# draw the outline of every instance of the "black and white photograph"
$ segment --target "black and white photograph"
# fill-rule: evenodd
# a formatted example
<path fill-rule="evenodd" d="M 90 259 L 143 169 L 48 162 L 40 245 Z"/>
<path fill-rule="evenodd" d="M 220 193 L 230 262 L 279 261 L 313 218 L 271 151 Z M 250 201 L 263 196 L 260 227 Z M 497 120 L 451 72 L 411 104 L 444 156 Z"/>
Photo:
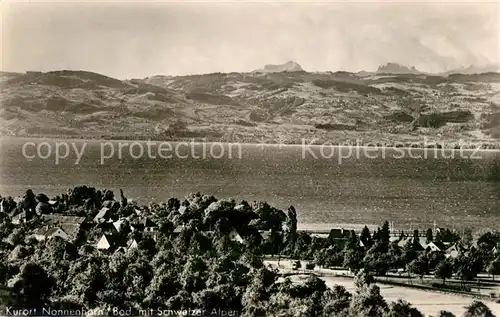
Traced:
<path fill-rule="evenodd" d="M 0 317 L 196 316 L 211 317 L 500 317 L 500 1 L 395 0 L 293 0 L 75 1 L 8 0 L 0 2 Z"/>

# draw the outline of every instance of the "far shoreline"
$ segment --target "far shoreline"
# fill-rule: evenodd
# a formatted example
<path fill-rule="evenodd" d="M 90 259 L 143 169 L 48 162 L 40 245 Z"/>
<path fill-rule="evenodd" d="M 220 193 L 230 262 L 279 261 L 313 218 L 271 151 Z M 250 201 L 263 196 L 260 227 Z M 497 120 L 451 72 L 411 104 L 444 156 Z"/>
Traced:
<path fill-rule="evenodd" d="M 321 140 L 316 138 L 307 139 L 310 143 L 304 143 L 300 144 L 296 143 L 281 143 L 269 141 L 264 143 L 248 142 L 233 142 L 226 140 L 217 141 L 200 138 L 191 138 L 158 139 L 154 138 L 148 139 L 133 139 L 84 137 L 78 138 L 71 136 L 60 135 L 56 136 L 18 136 L 2 135 L 0 138 L 0 146 L 3 140 L 39 140 L 62 141 L 85 142 L 83 141 L 94 142 L 142 142 L 166 143 L 175 144 L 181 143 L 200 144 L 216 144 L 214 143 L 233 145 L 268 147 L 317 147 L 326 146 L 336 148 L 388 149 L 411 150 L 418 150 L 429 151 L 427 150 L 466 151 L 495 152 L 500 153 L 500 140 L 497 142 L 484 141 L 486 142 L 469 142 L 457 148 L 458 142 L 454 143 L 449 143 L 434 141 L 394 142 L 398 145 L 378 145 L 380 144 L 388 144 L 384 142 L 370 142 L 350 144 L 337 144 L 330 142 L 319 144 L 313 142 Z M 404 146 L 412 143 L 417 145 L 427 142 L 431 145 L 440 145 L 438 146 Z M 485 144 L 490 147 L 482 148 Z"/>

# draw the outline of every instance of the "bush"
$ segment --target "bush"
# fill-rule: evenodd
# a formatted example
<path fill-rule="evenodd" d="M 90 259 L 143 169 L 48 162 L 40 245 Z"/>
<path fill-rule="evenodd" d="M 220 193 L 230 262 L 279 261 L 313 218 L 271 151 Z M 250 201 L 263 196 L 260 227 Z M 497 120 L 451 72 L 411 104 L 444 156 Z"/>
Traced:
<path fill-rule="evenodd" d="M 300 269 L 302 267 L 301 262 L 297 260 L 297 261 L 294 262 L 292 268 L 294 270 Z"/>
<path fill-rule="evenodd" d="M 462 291 L 469 292 L 471 291 L 471 288 L 466 286 L 456 285 L 446 284 L 436 283 L 432 283 L 431 286 L 435 288 L 446 290 Z"/>
<path fill-rule="evenodd" d="M 306 269 L 309 270 L 314 270 L 315 266 L 315 264 L 313 263 L 307 263 L 305 266 Z"/>

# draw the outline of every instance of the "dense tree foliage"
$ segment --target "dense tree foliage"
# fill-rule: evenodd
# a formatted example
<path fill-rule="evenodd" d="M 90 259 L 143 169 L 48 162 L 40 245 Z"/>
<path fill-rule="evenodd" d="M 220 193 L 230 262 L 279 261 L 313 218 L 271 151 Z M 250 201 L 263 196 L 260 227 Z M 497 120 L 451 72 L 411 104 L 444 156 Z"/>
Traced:
<path fill-rule="evenodd" d="M 252 203 L 221 200 L 198 193 L 188 195 L 183 201 L 173 198 L 164 203 L 140 206 L 125 197 L 121 190 L 118 202 L 112 192 L 81 186 L 55 198 L 56 204 L 48 206 L 59 215 L 84 217 L 85 221 L 75 239 L 69 240 L 57 236 L 38 241 L 33 235 L 45 225 L 40 221 L 45 209 L 24 223 L 13 224 L 10 216 L 1 215 L 0 221 L 0 283 L 7 286 L 12 295 L 5 305 L 21 308 L 36 308 L 47 306 L 57 309 L 101 309 L 105 311 L 113 307 L 129 308 L 135 314 L 144 309 L 190 309 L 235 311 L 244 316 L 422 316 L 407 302 L 386 303 L 373 277 L 385 275 L 391 270 L 404 269 L 418 276 L 433 273 L 444 282 L 454 274 L 467 281 L 486 269 L 492 276 L 499 273 L 499 257 L 490 251 L 500 240 L 497 234 L 484 235 L 479 239 L 477 248 L 467 253 L 462 253 L 454 260 L 445 257 L 443 252 L 423 250 L 419 243 L 418 230 L 402 249 L 397 241 L 391 242 L 391 233 L 388 221 L 372 233 L 366 226 L 360 233 L 332 230 L 326 239 L 297 230 L 297 211 L 291 205 L 286 213 L 263 202 Z M 344 267 L 356 273 L 354 294 L 340 286 L 327 287 L 323 280 L 313 275 L 302 282 L 282 277 L 279 271 L 264 264 L 263 255 L 286 256 L 297 261 L 297 268 L 311 271 L 316 267 Z M 27 192 L 22 203 L 8 208 L 19 211 L 36 211 L 39 203 L 47 203 L 47 198 Z M 108 249 L 96 249 L 97 240 L 109 236 L 114 245 Z M 104 206 L 111 214 L 106 221 L 94 221 Z M 433 240 L 444 239 L 448 233 L 436 234 Z M 476 303 L 476 311 L 483 309 Z"/>

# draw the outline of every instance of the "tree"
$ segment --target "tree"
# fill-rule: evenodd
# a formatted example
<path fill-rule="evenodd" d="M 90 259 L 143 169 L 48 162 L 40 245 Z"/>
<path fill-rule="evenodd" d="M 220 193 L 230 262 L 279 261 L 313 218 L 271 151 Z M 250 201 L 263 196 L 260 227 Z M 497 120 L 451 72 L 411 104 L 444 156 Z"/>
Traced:
<path fill-rule="evenodd" d="M 372 242 L 380 241 L 381 239 L 381 231 L 380 227 L 378 228 L 376 229 L 378 230 L 374 230 L 372 240 L 374 241 Z"/>
<path fill-rule="evenodd" d="M 390 307 L 389 313 L 385 316 L 390 317 L 423 317 L 423 314 L 417 309 L 413 307 L 411 307 L 411 304 L 407 302 L 400 299 L 396 302 L 391 302 Z"/>
<path fill-rule="evenodd" d="M 388 308 L 387 304 L 383 298 L 380 293 L 380 288 L 375 285 L 371 285 L 364 287 L 355 294 L 352 298 L 349 311 L 350 316 L 357 317 L 374 317 L 383 316 L 386 312 Z"/>
<path fill-rule="evenodd" d="M 494 279 L 495 275 L 499 275 L 500 273 L 500 257 L 496 257 L 490 262 L 487 268 L 487 272 L 492 275 L 494 281 Z"/>
<path fill-rule="evenodd" d="M 420 241 L 419 237 L 419 232 L 418 230 L 414 230 L 412 242 L 413 246 L 414 249 L 417 250 L 421 249 Z"/>
<path fill-rule="evenodd" d="M 408 264 L 407 267 L 408 272 L 418 275 L 419 275 L 422 280 L 423 276 L 428 273 L 429 270 L 427 257 L 423 254 Z"/>
<path fill-rule="evenodd" d="M 354 281 L 355 286 L 357 291 L 361 291 L 364 287 L 367 287 L 374 283 L 374 277 L 368 272 L 363 269 L 361 269 L 356 275 Z"/>
<path fill-rule="evenodd" d="M 374 280 L 373 276 L 362 269 L 357 273 L 354 282 L 357 291 L 352 298 L 349 309 L 349 316 L 368 317 L 383 316 L 388 308 L 387 304 L 380 293 L 380 288 L 373 284 Z"/>
<path fill-rule="evenodd" d="M 487 249 L 491 250 L 492 249 L 496 246 L 500 239 L 499 238 L 498 233 L 493 233 L 488 231 L 479 237 L 477 241 L 477 245 L 480 245 L 485 244 Z"/>
<path fill-rule="evenodd" d="M 293 265 L 293 269 L 296 270 L 297 270 L 301 269 L 302 265 L 300 260 L 296 260 L 298 261 L 294 261 Z"/>
<path fill-rule="evenodd" d="M 440 311 L 439 313 L 439 317 L 454 317 L 456 316 L 452 313 L 447 311 Z"/>
<path fill-rule="evenodd" d="M 403 266 L 402 251 L 398 244 L 395 242 L 389 244 L 388 258 L 390 259 L 389 264 L 390 268 L 397 269 L 401 268 Z"/>
<path fill-rule="evenodd" d="M 428 228 L 426 232 L 426 243 L 428 244 L 433 241 L 433 232 L 431 228 Z"/>
<path fill-rule="evenodd" d="M 325 266 L 326 264 L 326 250 L 324 249 L 320 249 L 322 250 L 317 250 L 314 254 L 314 263 L 320 268 Z"/>
<path fill-rule="evenodd" d="M 285 226 L 285 239 L 287 247 L 291 250 L 292 250 L 296 249 L 295 245 L 297 238 L 297 214 L 295 209 L 293 206 L 289 206 Z"/>
<path fill-rule="evenodd" d="M 359 241 L 354 231 L 352 231 L 350 236 L 344 248 L 344 261 L 343 263 L 344 267 L 356 273 L 362 266 L 363 252 L 359 244 Z"/>
<path fill-rule="evenodd" d="M 471 280 L 475 278 L 480 271 L 480 265 L 479 261 L 475 257 L 468 255 L 461 254 L 455 259 L 454 266 L 454 270 L 458 277 L 463 281 Z"/>
<path fill-rule="evenodd" d="M 408 241 L 404 246 L 402 252 L 402 259 L 403 263 L 407 264 L 411 262 L 417 258 L 418 256 L 417 250 L 415 248 L 413 241 Z"/>
<path fill-rule="evenodd" d="M 441 251 L 430 251 L 432 252 L 427 252 L 427 254 L 429 265 L 429 270 L 431 271 L 435 270 L 438 264 L 446 259 L 445 253 Z"/>
<path fill-rule="evenodd" d="M 450 260 L 446 259 L 444 259 L 436 266 L 435 273 L 435 277 L 443 280 L 443 284 L 445 284 L 445 280 L 451 278 L 453 274 L 453 264 Z"/>
<path fill-rule="evenodd" d="M 380 234 L 380 240 L 385 248 L 388 248 L 390 240 L 390 232 L 389 225 L 388 221 L 385 221 L 382 227 Z"/>
<path fill-rule="evenodd" d="M 390 259 L 388 254 L 385 250 L 386 248 L 382 242 L 378 242 L 372 246 L 368 251 L 363 259 L 365 269 L 374 274 L 378 276 L 382 276 L 386 274 L 386 273 L 390 267 Z"/>
<path fill-rule="evenodd" d="M 253 317 L 254 316 L 264 316 L 266 312 L 266 308 L 270 297 L 270 292 L 266 289 L 273 284 L 276 278 L 275 272 L 270 271 L 265 268 L 261 268 L 253 272 L 251 282 L 246 288 L 241 300 L 243 308 L 243 316 Z"/>
<path fill-rule="evenodd" d="M 13 295 L 14 307 L 25 308 L 30 309 L 43 307 L 48 301 L 51 291 L 53 283 L 43 268 L 39 265 L 32 262 L 28 262 L 22 267 L 18 276 L 14 277 L 13 288 Z"/>
<path fill-rule="evenodd" d="M 494 317 L 493 313 L 491 311 L 485 304 L 480 301 L 473 301 L 470 305 L 466 307 L 466 311 L 463 316 L 466 317 Z"/>
<path fill-rule="evenodd" d="M 360 240 L 365 247 L 366 249 L 370 249 L 373 244 L 372 238 L 371 235 L 369 228 L 365 225 L 360 235 Z"/>
<path fill-rule="evenodd" d="M 473 240 L 473 237 L 472 232 L 470 229 L 466 229 L 463 234 L 461 238 L 461 240 L 463 244 L 466 248 L 470 248 L 472 244 Z"/>
<path fill-rule="evenodd" d="M 154 276 L 150 283 L 147 287 L 145 291 L 145 301 L 149 307 L 154 308 L 159 308 L 171 297 L 177 294 L 180 289 L 180 286 L 176 279 L 178 278 L 173 271 L 167 265 L 163 264 L 155 271 Z"/>
<path fill-rule="evenodd" d="M 323 300 L 324 304 L 323 309 L 323 316 L 331 316 L 348 317 L 349 309 L 350 304 L 352 296 L 343 286 L 338 285 L 334 285 L 332 289 L 325 292 L 323 296 Z"/>

